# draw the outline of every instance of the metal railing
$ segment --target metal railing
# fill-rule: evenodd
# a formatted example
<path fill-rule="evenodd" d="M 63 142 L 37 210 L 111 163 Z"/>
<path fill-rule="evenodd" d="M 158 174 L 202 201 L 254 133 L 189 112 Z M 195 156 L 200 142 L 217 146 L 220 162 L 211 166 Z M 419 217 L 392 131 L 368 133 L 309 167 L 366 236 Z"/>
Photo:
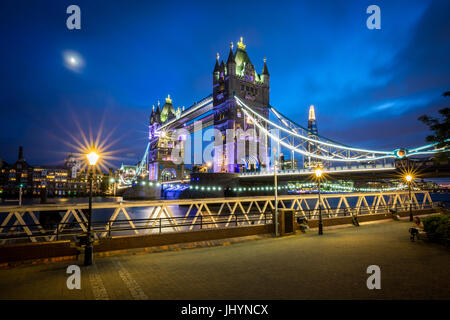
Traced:
<path fill-rule="evenodd" d="M 266 213 L 262 217 L 258 214 L 236 214 L 227 216 L 213 215 L 205 217 L 203 216 L 186 218 L 182 217 L 166 218 L 136 219 L 127 220 L 123 219 L 112 221 L 92 221 L 92 232 L 97 239 L 102 238 L 110 238 L 114 236 L 121 235 L 131 234 L 136 231 L 141 235 L 150 234 L 159 234 L 172 231 L 177 232 L 210 229 L 215 229 L 255 225 L 263 225 L 272 223 L 272 214 Z M 21 240 L 33 238 L 49 240 L 53 236 L 55 241 L 66 239 L 74 239 L 78 236 L 86 234 L 87 222 L 79 224 L 67 223 L 44 224 L 27 224 L 23 226 L 18 226 L 12 231 L 4 233 L 0 236 L 0 240 Z M 25 231 L 25 227 L 29 229 L 32 233 L 31 235 Z M 132 222 L 132 227 L 129 223 Z"/>
<path fill-rule="evenodd" d="M 257 196 L 250 197 L 167 200 L 93 203 L 93 226 L 96 239 L 118 235 L 143 235 L 155 233 L 189 231 L 210 228 L 224 228 L 247 225 L 271 223 L 275 202 L 273 196 Z M 19 206 L 0 207 L 0 245 L 18 239 L 35 242 L 40 241 L 53 241 L 73 237 L 87 232 L 87 204 L 66 205 L 62 204 Z M 409 197 L 407 192 L 392 192 L 388 193 L 362 193 L 322 194 L 320 206 L 324 218 L 353 215 L 388 213 L 392 210 L 406 211 L 409 207 Z M 295 209 L 296 215 L 315 220 L 318 215 L 319 203 L 315 194 L 305 194 L 303 195 L 282 195 L 278 197 L 278 209 Z M 424 191 L 413 191 L 411 199 L 414 210 L 435 207 L 428 192 Z M 57 212 L 59 219 L 56 223 L 40 223 L 38 216 L 46 215 L 46 212 Z M 143 209 L 142 217 L 132 217 L 134 209 Z M 107 210 L 106 219 L 99 219 L 97 213 Z"/>

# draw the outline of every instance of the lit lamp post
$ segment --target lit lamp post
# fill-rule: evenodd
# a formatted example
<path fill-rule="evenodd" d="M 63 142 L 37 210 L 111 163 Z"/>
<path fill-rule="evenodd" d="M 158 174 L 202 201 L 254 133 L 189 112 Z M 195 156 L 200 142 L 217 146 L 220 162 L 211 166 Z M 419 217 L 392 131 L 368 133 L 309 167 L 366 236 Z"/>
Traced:
<path fill-rule="evenodd" d="M 110 182 L 111 183 L 113 184 L 113 195 L 115 198 L 116 194 L 116 181 L 113 177 L 112 179 L 111 177 Z"/>
<path fill-rule="evenodd" d="M 409 173 L 405 178 L 408 184 L 409 196 L 409 211 L 410 219 L 411 223 L 413 221 L 412 206 L 411 188 L 411 183 L 413 179 L 413 178 Z"/>
<path fill-rule="evenodd" d="M 278 165 L 276 150 L 277 149 L 273 148 L 274 158 L 274 187 L 275 215 L 274 223 L 275 225 L 275 236 L 278 237 L 278 195 L 277 176 L 277 163 Z"/>
<path fill-rule="evenodd" d="M 212 162 L 208 161 L 207 164 L 207 171 L 209 174 L 210 171 L 211 166 L 212 168 Z"/>
<path fill-rule="evenodd" d="M 85 266 L 92 265 L 93 255 L 92 232 L 92 206 L 93 184 L 93 170 L 99 158 L 99 156 L 96 152 L 92 151 L 86 155 L 91 171 L 89 175 L 90 190 L 89 194 L 88 225 L 87 237 L 87 241 L 85 249 L 85 255 L 84 264 Z"/>
<path fill-rule="evenodd" d="M 23 189 L 23 185 L 24 184 L 20 183 L 19 188 L 19 206 L 22 206 L 22 197 Z"/>
<path fill-rule="evenodd" d="M 322 221 L 321 204 L 321 188 L 320 179 L 322 175 L 323 172 L 321 168 L 317 168 L 314 172 L 317 180 L 318 186 L 318 201 L 319 215 L 318 234 L 321 235 L 323 234 L 323 225 Z"/>

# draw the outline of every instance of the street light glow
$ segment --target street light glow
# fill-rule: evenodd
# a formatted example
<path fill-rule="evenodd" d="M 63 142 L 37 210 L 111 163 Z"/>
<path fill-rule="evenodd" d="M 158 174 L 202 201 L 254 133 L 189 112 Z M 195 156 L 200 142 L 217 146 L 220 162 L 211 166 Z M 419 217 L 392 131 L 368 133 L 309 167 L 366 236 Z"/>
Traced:
<path fill-rule="evenodd" d="M 88 159 L 89 165 L 94 166 L 95 166 L 100 156 L 94 151 L 92 151 L 86 155 L 87 159 Z"/>
<path fill-rule="evenodd" d="M 316 168 L 314 172 L 315 172 L 315 176 L 318 178 L 320 178 L 322 176 L 323 172 L 324 171 L 320 168 Z"/>
<path fill-rule="evenodd" d="M 405 178 L 407 182 L 411 182 L 413 178 L 409 173 L 408 176 L 407 174 Z"/>

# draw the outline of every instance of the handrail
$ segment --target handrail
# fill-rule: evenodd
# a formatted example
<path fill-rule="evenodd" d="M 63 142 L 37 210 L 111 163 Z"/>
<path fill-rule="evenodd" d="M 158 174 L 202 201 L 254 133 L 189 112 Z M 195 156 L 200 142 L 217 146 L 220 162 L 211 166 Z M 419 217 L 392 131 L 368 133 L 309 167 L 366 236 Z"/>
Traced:
<path fill-rule="evenodd" d="M 184 205 L 189 205 L 195 203 L 202 203 L 215 204 L 228 203 L 238 201 L 258 201 L 273 200 L 273 195 L 265 195 L 261 196 L 252 196 L 251 199 L 247 197 L 242 197 L 202 198 L 186 199 L 164 200 L 160 199 L 156 200 L 120 201 L 121 202 L 92 202 L 92 209 L 103 209 L 124 207 L 127 208 L 136 207 L 159 206 Z M 36 211 L 48 211 L 67 210 L 68 208 L 79 209 L 88 209 L 88 203 L 62 204 L 47 204 L 15 206 L 0 206 L 0 213 L 15 211 L 27 211 L 31 210 Z M 329 198 L 336 198 L 345 195 L 346 197 L 369 196 L 378 196 L 381 194 L 385 196 L 393 195 L 408 194 L 408 190 L 404 191 L 374 192 L 361 192 L 341 194 L 339 193 L 327 194 L 323 194 L 322 197 Z M 278 200 L 293 200 L 301 198 L 306 199 L 313 199 L 318 198 L 316 194 L 310 193 L 312 194 L 290 195 L 278 195 Z M 411 193 L 418 194 L 423 194 L 425 191 L 415 190 Z"/>
<path fill-rule="evenodd" d="M 99 237 L 104 237 L 125 224 L 130 224 L 128 229 L 137 234 L 141 234 L 152 230 L 159 225 L 160 232 L 169 228 L 174 231 L 197 229 L 199 222 L 201 227 L 211 227 L 218 228 L 223 225 L 223 219 L 227 219 L 225 227 L 233 225 L 232 220 L 236 220 L 237 225 L 249 223 L 255 214 L 258 218 L 258 222 L 267 221 L 267 217 L 275 207 L 274 195 L 266 196 L 195 199 L 161 200 L 94 203 L 92 207 L 95 215 L 96 210 L 109 209 L 103 210 L 102 214 L 109 214 L 107 220 L 101 221 L 94 221 L 95 228 L 102 224 Z M 87 215 L 88 203 L 74 205 L 60 204 L 0 207 L 0 236 L 21 230 L 25 232 L 28 238 L 34 242 L 43 237 L 49 242 L 58 239 L 67 232 L 73 232 L 69 229 L 78 228 L 78 232 L 87 232 Z M 350 210 L 353 215 L 361 211 L 371 214 L 383 212 L 388 212 L 388 208 L 392 209 L 398 207 L 405 209 L 409 206 L 409 198 L 415 207 L 422 208 L 434 205 L 428 191 L 413 190 L 410 197 L 409 191 L 382 192 L 332 193 L 323 193 L 320 201 L 320 205 L 328 216 L 338 216 L 345 210 Z M 315 215 L 319 207 L 318 194 L 280 195 L 277 201 L 279 209 L 293 209 L 304 214 Z M 58 224 L 54 223 L 46 225 L 40 224 L 38 216 L 50 211 L 58 212 Z M 147 208 L 144 219 L 132 219 L 134 213 L 131 208 Z M 53 233 L 49 234 L 45 229 L 52 229 Z M 336 209 L 330 206 L 338 203 Z M 123 215 L 126 220 L 119 220 Z M 147 227 L 141 229 L 143 223 Z M 0 239 L 0 244 L 6 241 Z M 240 221 L 242 217 L 246 222 Z M 29 224 L 34 221 L 34 225 Z"/>
<path fill-rule="evenodd" d="M 262 218 L 260 213 L 254 212 L 248 213 L 221 215 L 213 214 L 207 217 L 203 217 L 197 221 L 195 216 L 188 217 L 192 222 L 186 222 L 186 218 L 182 217 L 169 218 L 165 217 L 144 219 L 144 218 L 128 220 L 98 220 L 92 222 L 92 232 L 100 238 L 106 234 L 103 238 L 111 237 L 113 233 L 140 230 L 154 230 L 159 229 L 160 234 L 163 230 L 173 228 L 173 219 L 177 222 L 178 231 L 187 231 L 180 228 L 183 227 L 197 227 L 196 230 L 206 228 L 211 228 L 220 229 L 220 225 L 226 224 L 225 228 L 241 226 L 260 225 L 272 224 L 273 209 L 271 212 L 264 213 Z M 52 224 L 51 229 L 45 228 L 49 226 L 43 224 L 27 224 L 22 226 L 18 226 L 14 233 L 4 235 L 0 234 L 0 240 L 10 240 L 29 239 L 30 237 L 43 238 L 54 235 L 55 230 L 62 230 L 61 226 L 73 225 L 73 222 Z M 388 205 L 377 206 L 373 205 L 368 207 L 364 206 L 360 206 L 348 208 L 321 208 L 325 219 L 335 218 L 341 216 L 369 215 L 372 210 L 376 208 L 378 213 L 388 213 L 390 208 Z M 83 235 L 87 234 L 82 229 L 81 225 L 87 227 L 87 221 L 74 228 L 70 228 L 59 232 L 56 241 L 63 237 L 70 237 Z M 296 217 L 302 217 L 311 220 L 317 220 L 319 215 L 315 209 L 308 209 L 303 212 L 294 209 Z M 430 209 L 438 207 L 440 203 L 433 203 L 425 207 L 417 204 L 413 204 L 413 209 Z M 24 227 L 31 229 L 36 228 L 31 235 L 24 232 Z M 336 211 L 333 217 L 325 215 L 331 211 Z M 133 222 L 132 227 L 128 222 Z"/>

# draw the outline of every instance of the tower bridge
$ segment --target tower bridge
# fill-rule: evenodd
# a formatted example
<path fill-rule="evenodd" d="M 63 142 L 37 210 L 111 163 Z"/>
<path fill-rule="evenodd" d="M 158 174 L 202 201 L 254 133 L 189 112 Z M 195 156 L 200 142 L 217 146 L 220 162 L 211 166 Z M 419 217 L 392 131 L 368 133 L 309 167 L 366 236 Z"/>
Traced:
<path fill-rule="evenodd" d="M 238 175 L 240 179 L 261 179 L 273 175 L 275 164 L 281 179 L 311 174 L 311 170 L 319 166 L 331 174 L 344 176 L 373 173 L 379 174 L 389 173 L 396 170 L 395 160 L 429 156 L 442 150 L 431 144 L 413 148 L 400 148 L 393 150 L 373 150 L 349 146 L 320 135 L 316 121 L 314 106 L 310 106 L 307 128 L 287 117 L 270 103 L 270 75 L 266 58 L 263 59 L 261 73 L 258 73 L 247 52 L 246 46 L 241 38 L 236 47 L 231 43 L 226 62 L 217 55 L 212 74 L 212 94 L 186 108 L 174 107 L 170 94 L 162 107 L 159 102 L 152 109 L 149 126 L 149 141 L 141 161 L 127 177 L 121 176 L 121 186 L 129 186 L 139 177 L 144 176 L 153 181 L 184 181 L 190 173 L 198 170 L 213 173 L 226 173 Z"/>

